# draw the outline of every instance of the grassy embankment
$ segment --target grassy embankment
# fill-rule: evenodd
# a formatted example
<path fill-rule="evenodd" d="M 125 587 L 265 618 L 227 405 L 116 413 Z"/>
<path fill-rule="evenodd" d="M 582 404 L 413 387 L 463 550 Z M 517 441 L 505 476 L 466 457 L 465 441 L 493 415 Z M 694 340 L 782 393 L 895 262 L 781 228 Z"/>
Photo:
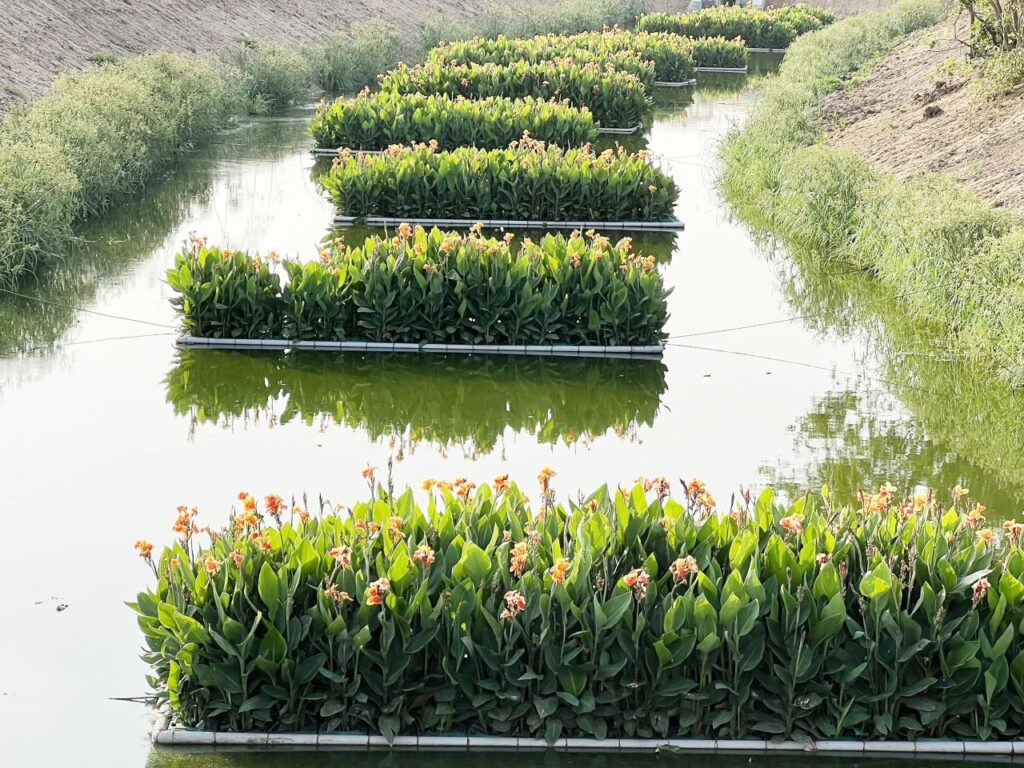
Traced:
<path fill-rule="evenodd" d="M 438 20 L 410 29 L 407 36 L 376 21 L 355 26 L 351 35 L 333 34 L 314 46 L 290 47 L 245 40 L 216 57 L 161 53 L 105 62 L 89 69 L 63 74 L 44 97 L 11 113 L 0 126 L 0 285 L 7 285 L 61 257 L 74 241 L 74 227 L 86 218 L 102 212 L 172 166 L 182 153 L 204 142 L 236 115 L 271 112 L 308 97 L 314 89 L 336 91 L 362 87 L 404 56 L 420 59 L 446 29 L 448 39 L 469 34 L 575 32 L 633 21 L 643 5 L 639 0 L 603 0 L 595 5 L 576 0 L 562 0 L 533 15 L 509 9 L 489 7 L 472 26 L 453 27 Z"/>
<path fill-rule="evenodd" d="M 857 82 L 859 72 L 913 30 L 939 22 L 945 7 L 934 0 L 904 0 L 886 9 L 854 17 L 800 39 L 791 46 L 777 78 L 770 80 L 746 127 L 730 136 L 723 148 L 723 192 L 741 216 L 757 229 L 780 236 L 797 248 L 812 250 L 822 260 L 866 270 L 899 298 L 912 318 L 944 327 L 959 353 L 984 363 L 1013 385 L 1024 384 L 1024 285 L 1020 270 L 1024 245 L 1024 222 L 1019 215 L 993 207 L 948 177 L 925 175 L 904 181 L 872 172 L 865 161 L 850 151 L 828 147 L 821 142 L 820 102 L 823 95 Z"/>

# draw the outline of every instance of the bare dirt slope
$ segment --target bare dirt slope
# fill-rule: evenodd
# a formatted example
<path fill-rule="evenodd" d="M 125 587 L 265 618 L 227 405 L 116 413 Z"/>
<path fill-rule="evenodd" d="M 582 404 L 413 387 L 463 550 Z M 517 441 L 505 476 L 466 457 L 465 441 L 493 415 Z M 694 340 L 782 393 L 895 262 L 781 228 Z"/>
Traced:
<path fill-rule="evenodd" d="M 964 76 L 950 76 L 942 67 L 949 59 L 964 59 L 965 49 L 957 40 L 965 38 L 964 25 L 948 21 L 914 35 L 876 67 L 867 82 L 829 97 L 823 113 L 830 131 L 829 144 L 853 148 L 875 168 L 905 178 L 927 172 L 948 172 L 996 205 L 1012 207 L 1024 211 L 1024 87 L 997 101 L 986 101 Z"/>
<path fill-rule="evenodd" d="M 306 42 L 338 28 L 347 29 L 354 20 L 380 18 L 411 29 L 419 22 L 438 13 L 457 20 L 473 16 L 485 4 L 482 0 L 263 0 L 0 0 L 0 112 L 10 102 L 41 94 L 59 72 L 85 65 L 96 52 L 129 55 L 156 49 L 209 53 L 243 36 L 283 42 Z M 538 0 L 511 0 L 506 4 L 527 7 Z"/>

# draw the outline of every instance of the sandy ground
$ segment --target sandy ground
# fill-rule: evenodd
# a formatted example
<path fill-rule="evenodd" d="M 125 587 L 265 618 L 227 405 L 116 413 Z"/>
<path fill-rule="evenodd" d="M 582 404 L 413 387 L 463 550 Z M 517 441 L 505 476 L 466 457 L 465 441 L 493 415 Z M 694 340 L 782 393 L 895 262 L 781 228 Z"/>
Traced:
<path fill-rule="evenodd" d="M 9 103 L 41 94 L 56 75 L 65 70 L 86 65 L 93 54 L 105 52 L 124 56 L 155 49 L 198 52 L 213 51 L 243 36 L 285 42 L 312 41 L 327 32 L 348 26 L 355 20 L 379 17 L 408 27 L 439 13 L 456 20 L 473 16 L 484 4 L 484 0 L 253 0 L 0 0 L 0 112 Z M 505 4 L 525 7 L 540 0 L 511 0 Z"/>
<path fill-rule="evenodd" d="M 964 37 L 963 27 L 948 21 L 913 35 L 906 43 L 883 60 L 863 85 L 833 95 L 827 100 L 823 114 L 831 133 L 829 143 L 854 149 L 879 170 L 905 178 L 927 172 L 949 172 L 994 204 L 1024 210 L 1024 85 L 1002 100 L 985 101 L 964 77 L 948 76 L 941 66 L 950 59 L 963 59 L 965 50 L 958 40 Z"/>

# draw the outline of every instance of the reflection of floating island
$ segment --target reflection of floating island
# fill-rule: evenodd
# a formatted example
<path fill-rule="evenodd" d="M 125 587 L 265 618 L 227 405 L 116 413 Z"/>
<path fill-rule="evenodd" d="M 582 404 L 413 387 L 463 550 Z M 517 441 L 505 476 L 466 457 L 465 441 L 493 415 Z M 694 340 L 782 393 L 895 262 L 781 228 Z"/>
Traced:
<path fill-rule="evenodd" d="M 652 425 L 666 387 L 664 365 L 656 360 L 550 358 L 436 357 L 309 353 L 287 354 L 209 350 L 181 350 L 178 363 L 166 379 L 168 399 L 178 414 L 189 416 L 193 429 L 201 423 L 233 423 L 237 420 L 270 426 L 297 420 L 324 428 L 333 424 L 365 430 L 373 439 L 388 439 L 403 443 L 431 442 L 442 447 L 462 444 L 475 454 L 491 452 L 507 428 L 535 436 L 539 442 L 572 444 L 611 432 L 632 440 L 638 427 Z"/>

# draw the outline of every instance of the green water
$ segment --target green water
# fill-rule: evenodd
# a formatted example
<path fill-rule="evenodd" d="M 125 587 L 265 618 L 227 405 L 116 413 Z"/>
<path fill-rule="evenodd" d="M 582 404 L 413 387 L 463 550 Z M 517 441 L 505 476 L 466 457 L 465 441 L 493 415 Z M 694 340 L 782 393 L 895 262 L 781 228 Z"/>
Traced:
<path fill-rule="evenodd" d="M 332 209 L 312 181 L 317 172 L 304 131 L 309 112 L 243 125 L 182 164 L 174 175 L 82 231 L 83 246 L 19 291 L 41 300 L 0 298 L 0 493 L 8 545 L 0 569 L 0 765 L 168 766 L 381 764 L 398 759 L 448 764 L 465 756 L 309 755 L 178 755 L 150 750 L 146 707 L 114 699 L 146 693 L 137 627 L 124 605 L 150 578 L 131 547 L 137 537 L 168 544 L 176 505 L 198 504 L 202 521 L 220 522 L 239 493 L 326 496 L 343 503 L 366 492 L 361 469 L 391 465 L 395 484 L 415 486 L 426 477 L 486 481 L 508 471 L 527 487 L 543 465 L 556 468 L 555 491 L 565 499 L 602 483 L 629 484 L 638 476 L 701 477 L 723 504 L 740 488 L 775 483 L 792 497 L 827 483 L 842 496 L 890 480 L 906 491 L 925 483 L 942 492 L 959 482 L 990 507 L 992 520 L 1019 514 L 1024 503 L 1024 397 L 955 359 L 929 330 L 916 327 L 863 276 L 823 273 L 806 255 L 771 252 L 729 217 L 715 190 L 716 151 L 723 135 L 745 117 L 750 101 L 741 76 L 702 77 L 699 89 L 658 92 L 654 124 L 644 140 L 683 190 L 678 212 L 688 228 L 680 234 L 637 240 L 638 247 L 656 252 L 672 291 L 668 332 L 674 338 L 661 361 L 240 353 L 178 350 L 164 273 L 191 231 L 227 246 L 309 257 L 329 231 Z M 486 757 L 490 763 L 587 765 L 689 761 L 732 768 L 769 758 L 571 756 L 523 754 Z"/>

